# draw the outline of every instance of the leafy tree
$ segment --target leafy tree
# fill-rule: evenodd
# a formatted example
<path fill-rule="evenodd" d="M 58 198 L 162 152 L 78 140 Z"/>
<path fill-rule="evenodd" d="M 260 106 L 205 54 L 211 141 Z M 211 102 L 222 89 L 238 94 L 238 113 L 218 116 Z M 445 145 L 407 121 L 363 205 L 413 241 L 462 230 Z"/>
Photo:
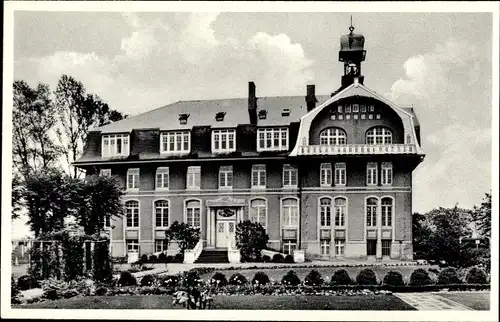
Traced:
<path fill-rule="evenodd" d="M 412 226 L 413 246 L 413 250 L 415 254 L 416 259 L 427 259 L 429 255 L 429 238 L 432 232 L 428 219 L 425 215 L 418 213 L 414 213 L 412 217 Z"/>
<path fill-rule="evenodd" d="M 481 237 L 487 237 L 489 241 L 491 237 L 491 193 L 486 193 L 484 197 L 480 206 L 479 207 L 475 206 L 472 213 L 473 220 L 478 231 Z"/>
<path fill-rule="evenodd" d="M 236 245 L 240 250 L 241 256 L 243 260 L 249 261 L 259 259 L 261 255 L 261 251 L 266 247 L 269 237 L 266 233 L 265 230 L 261 224 L 247 220 L 248 221 L 243 221 L 237 224 L 236 229 Z"/>
<path fill-rule="evenodd" d="M 194 248 L 198 242 L 200 238 L 200 229 L 194 228 L 183 222 L 179 223 L 178 221 L 174 221 L 170 226 L 165 232 L 166 240 L 168 245 L 170 241 L 176 241 L 180 249 L 182 254 L 184 254 L 185 250 Z"/>

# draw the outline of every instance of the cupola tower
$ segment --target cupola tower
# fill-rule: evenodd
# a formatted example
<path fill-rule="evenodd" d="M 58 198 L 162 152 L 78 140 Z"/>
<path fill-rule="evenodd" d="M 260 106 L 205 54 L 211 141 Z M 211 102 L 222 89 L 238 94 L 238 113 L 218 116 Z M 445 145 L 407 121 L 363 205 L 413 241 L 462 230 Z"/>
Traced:
<path fill-rule="evenodd" d="M 352 24 L 352 15 L 351 18 L 351 24 L 349 28 L 350 32 L 349 34 L 341 36 L 340 42 L 339 61 L 344 63 L 344 74 L 342 77 L 341 83 L 342 87 L 346 87 L 354 82 L 355 78 L 357 78 L 359 83 L 363 84 L 364 77 L 361 73 L 361 62 L 365 60 L 366 52 L 364 49 L 364 36 L 360 34 L 353 34 L 354 28 Z"/>

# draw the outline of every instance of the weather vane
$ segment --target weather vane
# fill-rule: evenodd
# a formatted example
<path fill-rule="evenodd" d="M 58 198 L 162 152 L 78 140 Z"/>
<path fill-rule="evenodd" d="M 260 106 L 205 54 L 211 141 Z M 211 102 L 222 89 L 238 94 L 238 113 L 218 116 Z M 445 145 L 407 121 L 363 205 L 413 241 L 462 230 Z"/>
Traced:
<path fill-rule="evenodd" d="M 351 21 L 349 29 L 352 35 L 354 29 L 356 28 L 353 27 L 352 20 L 352 14 L 350 17 L 350 23 Z"/>

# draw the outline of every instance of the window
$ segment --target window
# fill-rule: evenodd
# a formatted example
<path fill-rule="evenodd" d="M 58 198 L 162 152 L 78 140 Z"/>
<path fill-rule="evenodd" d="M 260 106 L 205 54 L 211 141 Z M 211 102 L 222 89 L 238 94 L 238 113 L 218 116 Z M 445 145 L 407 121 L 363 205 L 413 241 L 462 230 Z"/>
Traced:
<path fill-rule="evenodd" d="M 298 200 L 290 198 L 287 198 L 282 200 L 282 220 L 283 226 L 292 227 L 297 227 L 298 225 Z"/>
<path fill-rule="evenodd" d="M 392 134 L 391 130 L 388 129 L 383 127 L 376 127 L 371 129 L 366 132 L 366 144 L 392 144 Z"/>
<path fill-rule="evenodd" d="M 378 240 L 367 240 L 367 256 L 374 256 L 376 255 L 377 241 Z"/>
<path fill-rule="evenodd" d="M 187 172 L 187 189 L 200 189 L 201 173 L 201 167 L 199 166 L 189 166 Z"/>
<path fill-rule="evenodd" d="M 195 228 L 201 228 L 201 209 L 200 202 L 196 200 L 191 200 L 186 202 L 186 223 L 192 227 Z"/>
<path fill-rule="evenodd" d="M 180 124 L 184 125 L 187 124 L 188 119 L 190 115 L 191 114 L 180 114 L 178 115 Z"/>
<path fill-rule="evenodd" d="M 391 240 L 382 240 L 382 256 L 390 256 L 391 250 Z"/>
<path fill-rule="evenodd" d="M 336 198 L 335 201 L 335 226 L 341 226 L 341 227 L 345 225 L 346 205 L 346 199 L 342 198 Z"/>
<path fill-rule="evenodd" d="M 161 141 L 162 143 L 160 149 L 160 153 L 174 153 L 178 152 L 189 153 L 190 149 L 190 131 L 180 131 L 178 132 L 167 132 L 161 134 Z"/>
<path fill-rule="evenodd" d="M 112 135 L 102 135 L 102 157 L 125 156 L 129 155 L 129 134 L 116 134 Z"/>
<path fill-rule="evenodd" d="M 320 134 L 320 144 L 323 145 L 342 145 L 346 144 L 346 134 L 344 130 L 337 128 L 330 128 L 323 130 Z"/>
<path fill-rule="evenodd" d="M 338 117 L 339 120 L 343 120 L 343 114 L 339 114 Z"/>
<path fill-rule="evenodd" d="M 351 114 L 347 114 L 346 116 L 346 120 L 350 120 L 351 118 Z"/>
<path fill-rule="evenodd" d="M 381 119 L 381 115 L 380 114 L 376 114 L 376 119 Z"/>
<path fill-rule="evenodd" d="M 135 201 L 128 201 L 125 203 L 126 213 L 126 227 L 129 228 L 138 228 L 139 226 L 139 202 Z"/>
<path fill-rule="evenodd" d="M 129 190 L 138 189 L 139 187 L 139 174 L 140 172 L 138 168 L 133 168 L 135 169 L 128 169 L 127 174 L 127 189 Z"/>
<path fill-rule="evenodd" d="M 167 240 L 163 239 L 156 239 L 155 242 L 155 251 L 158 252 L 163 252 L 167 250 L 168 248 L 168 244 Z"/>
<path fill-rule="evenodd" d="M 348 103 L 345 107 L 345 113 L 351 113 L 351 105 L 349 104 Z"/>
<path fill-rule="evenodd" d="M 357 113 L 358 111 L 359 113 L 359 105 L 357 104 L 353 104 L 353 112 Z"/>
<path fill-rule="evenodd" d="M 101 169 L 100 172 L 100 176 L 106 177 L 110 177 L 111 175 L 111 169 Z"/>
<path fill-rule="evenodd" d="M 224 130 L 212 130 L 212 152 L 234 152 L 236 149 L 236 144 L 235 139 L 236 133 L 234 129 L 228 129 Z"/>
<path fill-rule="evenodd" d="M 320 185 L 323 186 L 331 186 L 332 182 L 332 168 L 330 163 L 322 163 L 320 167 Z"/>
<path fill-rule="evenodd" d="M 366 209 L 366 226 L 367 226 L 371 227 L 376 226 L 377 208 L 377 199 L 375 198 L 369 198 L 368 200 L 367 198 Z"/>
<path fill-rule="evenodd" d="M 322 239 L 320 243 L 321 251 L 321 255 L 326 256 L 330 255 L 330 240 L 328 239 Z"/>
<path fill-rule="evenodd" d="M 345 250 L 345 240 L 343 239 L 335 239 L 335 252 L 336 256 L 344 256 Z"/>
<path fill-rule="evenodd" d="M 231 166 L 221 166 L 219 170 L 219 188 L 222 189 L 231 189 L 233 185 L 233 167 Z"/>
<path fill-rule="evenodd" d="M 224 119 L 224 115 L 225 117 L 226 112 L 217 112 L 215 118 L 217 122 L 222 122 Z"/>
<path fill-rule="evenodd" d="M 250 220 L 254 222 L 259 223 L 266 229 L 267 223 L 267 213 L 266 200 L 262 199 L 255 199 L 250 201 Z"/>
<path fill-rule="evenodd" d="M 335 185 L 346 185 L 346 164 L 344 163 L 336 163 L 335 166 Z"/>
<path fill-rule="evenodd" d="M 320 226 L 323 227 L 329 227 L 331 226 L 331 222 L 332 202 L 330 198 L 323 198 L 321 199 L 320 200 Z"/>
<path fill-rule="evenodd" d="M 168 189 L 169 187 L 169 168 L 167 167 L 158 167 L 156 173 L 156 189 Z"/>
<path fill-rule="evenodd" d="M 354 114 L 353 117 L 356 121 L 357 120 L 359 116 L 357 115 L 359 114 Z"/>
<path fill-rule="evenodd" d="M 158 227 L 168 227 L 169 225 L 169 202 L 166 200 L 159 200 L 154 203 L 155 213 L 155 226 Z"/>
<path fill-rule="evenodd" d="M 258 130 L 258 151 L 271 151 L 288 150 L 288 128 L 262 128 Z"/>
<path fill-rule="evenodd" d="M 366 111 L 366 105 L 362 104 L 360 106 L 360 111 L 363 113 L 367 112 Z"/>
<path fill-rule="evenodd" d="M 294 240 L 287 240 L 283 245 L 283 253 L 288 255 L 288 254 L 292 255 L 294 250 L 296 249 L 296 241 Z"/>
<path fill-rule="evenodd" d="M 368 114 L 368 119 L 371 119 L 369 120 L 373 119 L 373 114 Z"/>
<path fill-rule="evenodd" d="M 411 143 L 411 136 L 409 133 L 406 137 L 406 143 L 409 144 Z"/>
<path fill-rule="evenodd" d="M 366 114 L 361 114 L 361 119 L 366 119 Z"/>
<path fill-rule="evenodd" d="M 369 108 L 369 112 L 374 112 L 374 105 L 370 105 Z"/>
<path fill-rule="evenodd" d="M 104 221 L 104 229 L 110 229 L 111 227 L 111 216 L 107 215 L 109 216 L 105 216 Z"/>
<path fill-rule="evenodd" d="M 392 226 L 392 212 L 393 207 L 391 198 L 383 198 L 381 202 L 382 220 L 382 226 L 386 226 L 388 227 Z"/>
<path fill-rule="evenodd" d="M 267 115 L 267 110 L 259 110 L 259 111 L 258 115 L 259 119 L 266 119 Z"/>
<path fill-rule="evenodd" d="M 127 251 L 130 253 L 135 253 L 139 252 L 139 245 L 138 240 L 127 240 Z"/>
<path fill-rule="evenodd" d="M 382 179 L 382 185 L 392 185 L 392 175 L 393 177 L 392 163 L 390 162 L 383 162 L 382 165 L 382 176 L 381 181 Z"/>
<path fill-rule="evenodd" d="M 367 165 L 367 185 L 377 185 L 377 163 L 375 163 L 369 162 Z"/>
<path fill-rule="evenodd" d="M 296 187 L 298 178 L 297 177 L 297 168 L 289 164 L 285 164 L 283 167 L 283 186 L 286 187 Z"/>
<path fill-rule="evenodd" d="M 342 105 L 338 105 L 338 113 L 342 113 L 343 109 L 342 111 Z"/>
<path fill-rule="evenodd" d="M 252 179 L 251 177 L 252 183 L 252 187 L 257 188 L 265 188 L 266 186 L 266 165 L 260 164 L 256 165 L 253 165 L 252 168 Z"/>

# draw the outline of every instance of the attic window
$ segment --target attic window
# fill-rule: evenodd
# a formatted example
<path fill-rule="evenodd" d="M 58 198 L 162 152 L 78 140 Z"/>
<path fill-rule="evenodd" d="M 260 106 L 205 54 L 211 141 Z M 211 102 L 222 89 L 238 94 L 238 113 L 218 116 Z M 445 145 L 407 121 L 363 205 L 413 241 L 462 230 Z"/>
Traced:
<path fill-rule="evenodd" d="M 217 122 L 222 122 L 224 119 L 224 115 L 225 117 L 226 112 L 217 112 L 215 118 Z"/>
<path fill-rule="evenodd" d="M 180 124 L 187 124 L 187 120 L 190 115 L 191 114 L 179 114 L 179 118 Z"/>
<path fill-rule="evenodd" d="M 282 116 L 290 116 L 290 109 L 286 108 L 282 110 Z"/>
<path fill-rule="evenodd" d="M 259 119 L 266 119 L 267 115 L 267 110 L 259 110 L 259 111 L 258 115 Z"/>

